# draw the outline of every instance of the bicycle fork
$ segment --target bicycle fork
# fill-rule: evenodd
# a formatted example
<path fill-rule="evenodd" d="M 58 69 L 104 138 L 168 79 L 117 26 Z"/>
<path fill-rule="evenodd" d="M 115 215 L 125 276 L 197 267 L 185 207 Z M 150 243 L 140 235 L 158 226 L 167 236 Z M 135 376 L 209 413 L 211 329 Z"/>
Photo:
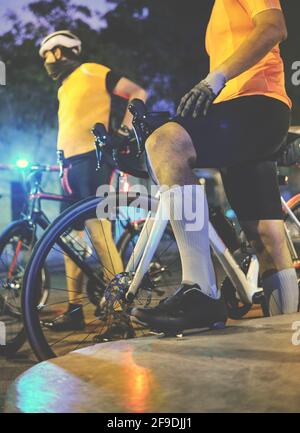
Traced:
<path fill-rule="evenodd" d="M 152 211 L 149 212 L 136 245 L 126 268 L 126 272 L 135 273 L 126 296 L 128 301 L 131 302 L 134 298 L 139 288 L 144 276 L 148 270 L 153 257 L 166 228 L 168 221 L 166 218 L 162 220 L 162 202 L 160 199 L 155 216 L 152 216 Z M 157 200 L 160 195 L 159 191 L 155 197 Z"/>
<path fill-rule="evenodd" d="M 284 228 L 287 241 L 288 245 L 293 260 L 297 260 L 298 259 L 298 255 L 288 230 L 286 224 L 284 224 Z M 281 202 L 284 210 L 289 216 L 296 225 L 298 228 L 300 233 L 300 223 L 296 216 L 295 215 L 289 207 L 285 200 L 281 196 Z"/>

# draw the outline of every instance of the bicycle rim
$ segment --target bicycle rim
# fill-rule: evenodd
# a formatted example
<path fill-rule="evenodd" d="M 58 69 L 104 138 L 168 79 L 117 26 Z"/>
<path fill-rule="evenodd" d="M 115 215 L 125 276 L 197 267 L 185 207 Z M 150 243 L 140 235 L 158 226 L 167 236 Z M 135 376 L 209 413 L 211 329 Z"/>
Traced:
<path fill-rule="evenodd" d="M 23 220 L 12 224 L 2 235 L 0 241 L 0 320 L 3 326 L 5 345 L 0 347 L 0 353 L 6 355 L 12 355 L 22 346 L 26 339 L 24 331 L 21 310 L 21 293 L 22 281 L 26 265 L 28 262 L 33 242 L 34 244 L 33 232 Z"/>
<path fill-rule="evenodd" d="M 58 337 L 54 343 L 49 336 L 49 331 L 45 329 L 41 321 L 41 310 L 37 307 L 36 298 L 39 287 L 39 280 L 40 270 L 45 266 L 46 260 L 49 254 L 56 245 L 56 241 L 71 228 L 75 221 L 82 220 L 92 219 L 96 218 L 97 208 L 103 199 L 101 198 L 89 198 L 70 208 L 56 219 L 52 225 L 46 231 L 35 247 L 25 273 L 23 286 L 22 303 L 26 332 L 31 346 L 39 360 L 42 360 L 65 354 L 72 350 L 78 349 L 93 344 L 91 328 L 93 324 L 98 325 L 99 319 L 94 317 L 89 317 L 88 322 L 89 327 L 86 333 L 80 336 L 81 342 L 77 334 L 78 342 L 67 345 L 62 350 L 58 346 L 62 347 L 63 343 L 72 338 L 67 335 L 61 335 L 61 342 Z M 143 203 L 143 207 L 147 209 L 155 209 L 158 200 L 151 197 L 147 197 L 139 196 L 139 204 Z M 109 199 L 113 207 L 115 203 L 118 209 L 118 198 L 116 194 L 110 194 Z M 88 314 L 91 316 L 91 307 L 92 303 L 85 294 L 89 309 Z M 127 199 L 127 204 L 134 203 L 135 199 L 123 194 Z M 49 292 L 55 294 L 56 288 L 51 287 Z M 49 309 L 53 301 L 50 300 L 46 307 Z"/>

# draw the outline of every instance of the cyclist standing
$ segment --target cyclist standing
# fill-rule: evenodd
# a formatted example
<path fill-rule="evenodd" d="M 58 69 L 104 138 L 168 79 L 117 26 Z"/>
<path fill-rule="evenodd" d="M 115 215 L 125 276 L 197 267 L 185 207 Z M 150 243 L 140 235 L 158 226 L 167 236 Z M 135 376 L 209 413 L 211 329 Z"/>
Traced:
<path fill-rule="evenodd" d="M 117 74 L 104 65 L 93 63 L 81 63 L 80 58 L 82 43 L 77 36 L 68 31 L 58 31 L 49 35 L 42 41 L 39 53 L 44 60 L 44 64 L 49 76 L 59 84 L 58 96 L 59 104 L 58 118 L 59 122 L 57 149 L 63 152 L 64 164 L 65 168 L 62 183 L 65 193 L 69 195 L 74 199 L 73 203 L 87 197 L 95 195 L 98 187 L 102 185 L 109 185 L 112 174 L 112 168 L 107 161 L 103 161 L 101 171 L 96 172 L 96 158 L 93 139 L 91 130 L 95 123 L 102 122 L 108 129 L 111 107 L 111 98 L 112 94 L 128 99 L 139 98 L 145 101 L 147 96 L 146 91 L 131 81 Z M 110 279 L 115 274 L 123 271 L 123 265 L 113 239 L 110 221 L 91 219 L 73 228 L 76 232 L 75 237 L 82 237 L 84 226 L 88 229 L 94 246 L 103 265 L 106 279 Z M 71 259 L 65 256 L 65 262 L 69 303 L 68 309 L 58 322 L 48 324 L 52 329 L 58 331 L 81 329 L 85 326 L 82 306 L 81 293 L 83 281 L 83 275 L 81 271 Z M 122 131 L 131 127 L 131 115 L 127 110 L 123 120 Z M 62 210 L 69 206 L 65 204 Z"/>
<path fill-rule="evenodd" d="M 152 168 L 159 183 L 168 186 L 171 190 L 162 193 L 162 199 L 167 201 L 171 208 L 171 224 L 180 250 L 183 272 L 182 286 L 171 296 L 155 308 L 133 310 L 132 315 L 141 322 L 161 331 L 181 330 L 212 325 L 219 322 L 226 322 L 226 312 L 218 290 L 211 260 L 208 233 L 208 211 L 204 188 L 200 185 L 192 170 L 195 166 L 221 169 L 225 189 L 229 200 L 248 236 L 255 246 L 259 257 L 262 282 L 269 309 L 271 315 L 297 312 L 299 295 L 297 278 L 286 242 L 276 168 L 275 155 L 282 145 L 289 127 L 291 103 L 285 91 L 284 70 L 278 44 L 287 38 L 287 31 L 279 0 L 215 0 L 206 36 L 206 47 L 210 57 L 210 74 L 182 98 L 175 119 L 155 131 L 149 138 L 146 145 Z M 174 217 L 182 211 L 182 199 L 194 209 L 201 203 L 202 213 L 197 218 L 202 222 L 189 231 L 185 214 L 182 219 Z"/>

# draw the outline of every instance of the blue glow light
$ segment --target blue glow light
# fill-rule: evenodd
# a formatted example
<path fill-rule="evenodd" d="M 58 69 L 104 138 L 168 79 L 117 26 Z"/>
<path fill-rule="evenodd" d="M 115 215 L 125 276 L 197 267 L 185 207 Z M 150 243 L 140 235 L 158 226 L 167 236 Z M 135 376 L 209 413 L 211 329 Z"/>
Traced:
<path fill-rule="evenodd" d="M 230 219 L 232 219 L 236 218 L 236 214 L 235 213 L 232 209 L 228 209 L 225 213 L 226 217 Z"/>

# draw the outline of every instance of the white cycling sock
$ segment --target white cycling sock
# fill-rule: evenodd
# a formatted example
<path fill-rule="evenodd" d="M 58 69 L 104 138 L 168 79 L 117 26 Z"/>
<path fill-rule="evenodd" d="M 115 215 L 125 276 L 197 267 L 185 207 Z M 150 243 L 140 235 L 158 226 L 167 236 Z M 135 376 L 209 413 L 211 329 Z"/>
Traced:
<path fill-rule="evenodd" d="M 271 316 L 282 314 L 288 314 L 298 312 L 299 294 L 298 281 L 295 269 L 290 268 L 275 273 L 266 278 L 261 279 L 269 311 Z"/>
<path fill-rule="evenodd" d="M 203 293 L 213 298 L 218 298 L 219 294 L 217 288 L 215 274 L 211 258 L 210 251 L 208 226 L 209 217 L 208 206 L 206 198 L 205 187 L 202 185 L 188 185 L 182 187 L 178 186 L 174 187 L 169 190 L 162 193 L 162 199 L 165 205 L 170 207 L 170 220 L 172 227 L 178 246 L 180 254 L 182 266 L 182 283 L 195 284 L 199 285 Z"/>

